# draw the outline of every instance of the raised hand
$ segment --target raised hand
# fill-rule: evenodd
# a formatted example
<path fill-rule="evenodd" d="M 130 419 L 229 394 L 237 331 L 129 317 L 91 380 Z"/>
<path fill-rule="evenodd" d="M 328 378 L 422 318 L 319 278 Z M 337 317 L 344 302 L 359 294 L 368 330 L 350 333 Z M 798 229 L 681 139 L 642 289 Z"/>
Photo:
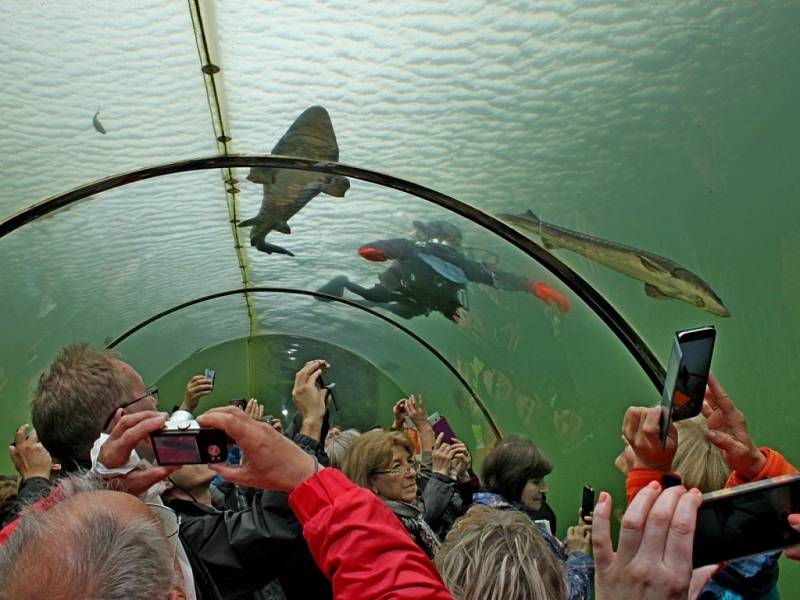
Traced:
<path fill-rule="evenodd" d="M 261 420 L 263 416 L 263 405 L 258 402 L 255 398 L 250 398 L 247 402 L 246 406 L 244 411 L 247 416 L 257 421 Z"/>
<path fill-rule="evenodd" d="M 241 465 L 235 466 L 220 464 L 208 465 L 211 469 L 217 471 L 228 481 L 248 486 L 286 492 L 290 492 L 305 479 L 315 473 L 319 467 L 313 458 L 284 436 L 265 423 L 252 420 L 239 410 L 232 407 L 224 407 L 207 411 L 197 419 L 201 426 L 217 428 L 226 432 L 243 451 L 243 459 Z"/>
<path fill-rule="evenodd" d="M 750 437 L 745 417 L 741 411 L 737 409 L 714 375 L 710 374 L 708 380 L 708 386 L 703 407 L 703 414 L 707 417 L 708 435 L 708 440 L 721 450 L 729 466 L 740 474 L 744 479 L 752 479 L 763 469 L 766 463 L 766 458 L 752 441 Z"/>
<path fill-rule="evenodd" d="M 683 600 L 697 596 L 719 566 L 715 564 L 692 571 L 692 553 L 697 512 L 702 502 L 702 495 L 696 488 L 688 492 L 681 486 L 671 487 L 662 492 L 659 483 L 652 482 L 637 494 L 624 514 L 616 554 L 612 548 L 610 523 L 613 505 L 610 495 L 603 491 L 595 508 L 592 536 L 595 562 L 595 596 L 597 600 Z"/>
<path fill-rule="evenodd" d="M 673 458 L 677 448 L 677 430 L 672 422 L 669 427 L 666 447 L 662 446 L 659 434 L 659 424 L 662 412 L 660 407 L 647 408 L 643 407 L 629 407 L 624 416 L 622 434 L 635 454 L 633 466 L 651 470 L 667 472 L 671 471 Z"/>
<path fill-rule="evenodd" d="M 49 453 L 39 441 L 35 431 L 28 432 L 29 424 L 24 424 L 16 430 L 14 445 L 9 446 L 9 454 L 17 471 L 24 480 L 33 477 L 49 478 L 53 470 L 59 470 L 61 465 L 54 465 Z"/>
<path fill-rule="evenodd" d="M 123 467 L 130 461 L 131 454 L 139 443 L 149 439 L 149 434 L 162 428 L 167 421 L 168 415 L 154 411 L 143 411 L 121 416 L 117 421 L 108 438 L 103 445 L 98 456 L 98 462 L 110 469 Z M 138 495 L 144 492 L 151 486 L 167 477 L 180 467 L 176 466 L 162 467 L 142 466 L 137 468 L 125 475 L 115 478 L 120 488 L 133 494 Z"/>
<path fill-rule="evenodd" d="M 213 384 L 211 380 L 203 375 L 194 375 L 187 384 L 184 399 L 180 406 L 180 409 L 193 413 L 195 412 L 201 398 L 209 394 L 213 391 Z"/>
<path fill-rule="evenodd" d="M 440 433 L 434 442 L 432 454 L 432 472 L 448 477 L 450 477 L 451 463 L 455 454 L 455 448 L 451 445 L 443 442 L 444 433 Z"/>

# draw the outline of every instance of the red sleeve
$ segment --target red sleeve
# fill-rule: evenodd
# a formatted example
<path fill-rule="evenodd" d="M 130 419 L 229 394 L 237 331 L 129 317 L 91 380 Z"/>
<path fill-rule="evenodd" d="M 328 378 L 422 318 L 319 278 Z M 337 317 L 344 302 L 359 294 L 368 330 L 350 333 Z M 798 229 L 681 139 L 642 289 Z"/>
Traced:
<path fill-rule="evenodd" d="M 304 534 L 315 562 L 332 583 L 335 600 L 417 600 L 421 598 L 433 600 L 453 600 L 432 562 L 414 542 L 396 516 L 371 492 L 354 484 L 338 470 L 328 468 L 320 471 L 297 487 L 289 498 L 289 503 L 304 528 Z"/>
<path fill-rule="evenodd" d="M 664 487 L 668 486 L 664 484 L 673 485 L 680 483 L 680 476 L 674 473 L 663 471 L 656 471 L 638 467 L 630 468 L 626 477 L 626 488 L 627 504 L 629 504 L 640 490 L 652 481 L 657 481 Z"/>
<path fill-rule="evenodd" d="M 759 449 L 767 460 L 761 471 L 753 478 L 748 480 L 736 471 L 731 474 L 725 486 L 726 488 L 757 481 L 767 478 L 788 474 L 798 473 L 798 469 L 790 463 L 778 452 L 769 448 L 764 447 Z"/>

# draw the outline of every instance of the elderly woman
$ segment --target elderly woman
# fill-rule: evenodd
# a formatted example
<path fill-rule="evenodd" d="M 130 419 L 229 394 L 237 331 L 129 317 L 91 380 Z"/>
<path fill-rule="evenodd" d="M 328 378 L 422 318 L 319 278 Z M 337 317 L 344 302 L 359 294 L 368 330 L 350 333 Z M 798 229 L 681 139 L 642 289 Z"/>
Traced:
<path fill-rule="evenodd" d="M 589 555 L 591 544 L 591 527 L 585 523 L 569 528 L 565 542 L 559 541 L 551 531 L 547 521 L 540 518 L 548 489 L 544 478 L 552 471 L 553 465 L 543 452 L 528 439 L 511 435 L 498 443 L 484 461 L 481 478 L 485 490 L 475 494 L 472 502 L 504 510 L 518 511 L 526 515 L 537 525 L 555 556 L 565 563 L 567 600 L 589 599 L 594 575 L 594 564 Z"/>
<path fill-rule="evenodd" d="M 382 499 L 401 521 L 417 544 L 432 558 L 441 544 L 441 537 L 448 522 L 447 513 L 455 511 L 460 514 L 462 510 L 460 499 L 456 493 L 456 481 L 450 478 L 451 463 L 458 449 L 446 444 L 438 444 L 433 453 L 431 474 L 422 473 L 418 484 L 418 466 L 413 459 L 414 446 L 406 435 L 397 431 L 374 430 L 363 434 L 352 443 L 342 465 L 342 471 L 356 484 L 371 490 Z"/>

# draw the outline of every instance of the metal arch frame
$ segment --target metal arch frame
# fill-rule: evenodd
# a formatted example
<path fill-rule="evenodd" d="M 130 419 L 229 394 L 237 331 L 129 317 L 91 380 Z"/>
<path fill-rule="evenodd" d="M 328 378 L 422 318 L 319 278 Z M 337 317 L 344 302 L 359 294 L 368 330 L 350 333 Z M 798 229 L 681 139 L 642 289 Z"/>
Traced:
<path fill-rule="evenodd" d="M 338 303 L 361 310 L 380 319 L 406 334 L 432 354 L 446 367 L 469 393 L 487 421 L 497 439 L 501 439 L 502 435 L 494 419 L 481 399 L 475 391 L 451 363 L 436 349 L 415 333 L 403 325 L 372 309 L 357 302 L 314 291 L 289 288 L 273 287 L 249 287 L 219 292 L 201 297 L 176 305 L 146 319 L 126 331 L 108 344 L 106 348 L 113 348 L 135 333 L 162 318 L 189 307 L 219 298 L 240 294 L 259 293 L 295 294 Z"/>
<path fill-rule="evenodd" d="M 539 245 L 489 214 L 435 190 L 388 175 L 365 169 L 333 162 L 272 155 L 243 155 L 239 156 L 217 156 L 192 159 L 149 167 L 106 178 L 49 198 L 11 216 L 0 224 L 0 238 L 35 220 L 92 195 L 138 181 L 181 172 L 225 168 L 264 167 L 305 170 L 350 177 L 408 193 L 462 216 L 500 237 L 534 259 L 564 283 L 595 312 L 629 351 L 657 389 L 662 388 L 665 372 L 664 368 L 644 341 L 610 303 L 583 278 Z"/>

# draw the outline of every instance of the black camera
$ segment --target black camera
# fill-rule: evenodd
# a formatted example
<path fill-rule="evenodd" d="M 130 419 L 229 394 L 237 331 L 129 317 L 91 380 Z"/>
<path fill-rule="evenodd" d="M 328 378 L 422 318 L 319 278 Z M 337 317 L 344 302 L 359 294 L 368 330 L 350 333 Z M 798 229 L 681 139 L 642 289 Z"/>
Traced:
<path fill-rule="evenodd" d="M 174 421 L 170 419 L 162 430 L 150 433 L 150 437 L 155 456 L 159 465 L 172 465 L 222 463 L 227 460 L 228 452 L 228 437 L 224 431 L 212 428 L 203 428 L 194 420 L 184 420 Z"/>

